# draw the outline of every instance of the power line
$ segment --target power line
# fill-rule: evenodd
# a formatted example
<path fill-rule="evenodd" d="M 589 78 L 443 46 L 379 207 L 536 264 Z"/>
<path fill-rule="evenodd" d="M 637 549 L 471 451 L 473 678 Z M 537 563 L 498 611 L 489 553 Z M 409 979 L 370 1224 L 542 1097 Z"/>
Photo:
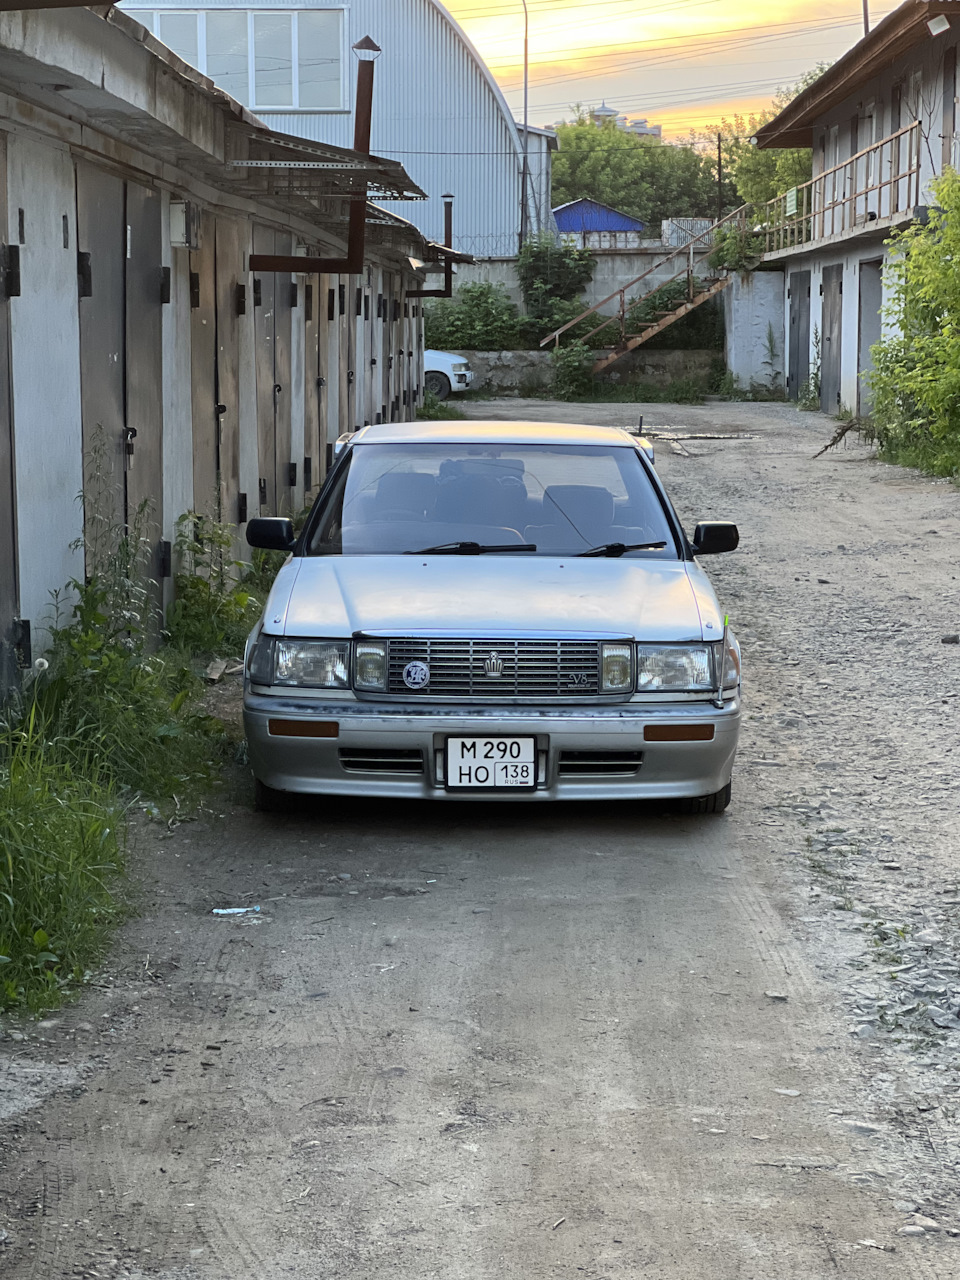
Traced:
<path fill-rule="evenodd" d="M 641 19 L 657 13 L 664 13 L 678 10 L 681 6 L 675 4 L 659 6 L 639 12 L 633 0 L 598 0 L 597 4 L 588 4 L 591 10 L 610 2 L 618 7 L 625 7 L 629 12 L 623 16 Z M 582 19 L 575 22 L 537 24 L 534 30 L 535 34 L 552 34 L 559 31 L 576 29 L 581 31 L 585 25 Z M 690 0 L 683 5 L 684 14 L 690 8 L 722 2 L 724 0 Z M 484 45 L 510 43 L 511 37 L 505 35 L 484 40 Z M 504 11 L 503 16 L 514 16 L 514 10 Z M 463 15 L 453 15 L 459 21 Z M 571 12 L 571 10 L 560 10 L 559 13 Z M 547 7 L 557 13 L 553 5 Z"/>
<path fill-rule="evenodd" d="M 774 38 L 773 34 L 766 36 L 764 32 L 790 34 L 834 29 L 850 26 L 860 26 L 861 19 L 842 19 L 825 22 L 821 19 L 799 19 L 788 22 L 765 24 L 760 28 L 747 27 L 727 28 L 701 33 L 697 38 L 697 47 L 691 49 L 691 41 L 687 35 L 665 36 L 647 41 L 641 41 L 629 47 L 612 48 L 608 45 L 592 45 L 578 48 L 572 58 L 578 63 L 616 56 L 624 56 L 649 50 L 654 53 L 658 51 L 671 52 L 671 46 L 681 44 L 691 50 L 688 56 L 700 56 L 704 50 L 700 40 L 713 36 L 729 36 L 729 41 L 713 41 L 706 48 L 715 48 L 730 42 L 759 42 L 765 39 Z M 602 51 L 597 53 L 588 52 L 595 49 Z"/>
<path fill-rule="evenodd" d="M 683 54 L 659 45 L 654 47 L 649 55 L 640 59 L 632 58 L 628 62 L 607 63 L 602 69 L 586 73 L 575 71 L 547 78 L 531 79 L 530 84 L 544 87 L 574 81 L 586 81 L 621 72 L 699 59 L 710 53 L 728 52 L 740 47 L 791 38 L 800 35 L 811 35 L 860 24 L 850 20 L 836 23 L 816 23 L 797 26 L 791 24 L 789 29 L 761 36 L 753 32 L 746 32 L 742 35 L 700 46 Z M 504 92 L 512 91 L 513 86 L 503 85 Z"/>

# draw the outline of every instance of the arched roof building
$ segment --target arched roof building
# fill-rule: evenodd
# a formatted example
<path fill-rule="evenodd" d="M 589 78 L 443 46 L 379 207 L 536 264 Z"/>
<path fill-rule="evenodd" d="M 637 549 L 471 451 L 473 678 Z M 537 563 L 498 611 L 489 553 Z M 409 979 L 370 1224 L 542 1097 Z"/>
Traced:
<path fill-rule="evenodd" d="M 519 242 L 523 138 L 491 73 L 459 25 L 438 0 L 354 0 L 346 6 L 324 0 L 205 0 L 193 5 L 126 0 L 122 6 L 170 46 L 274 128 L 317 141 L 352 147 L 356 63 L 350 47 L 367 34 L 382 48 L 376 66 L 371 146 L 374 153 L 396 158 L 430 198 L 424 203 L 390 204 L 391 209 L 412 221 L 428 238 L 440 241 L 443 235 L 442 194 L 454 194 L 454 247 L 481 257 L 514 256 Z M 529 133 L 528 225 L 531 232 L 552 224 L 548 202 L 539 197 L 548 186 L 550 140 Z"/>

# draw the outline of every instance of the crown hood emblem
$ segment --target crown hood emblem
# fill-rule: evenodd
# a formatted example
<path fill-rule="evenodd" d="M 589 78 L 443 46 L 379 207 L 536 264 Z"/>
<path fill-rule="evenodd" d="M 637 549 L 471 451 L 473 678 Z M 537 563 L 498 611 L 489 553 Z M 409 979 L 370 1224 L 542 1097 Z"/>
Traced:
<path fill-rule="evenodd" d="M 484 664 L 484 671 L 487 678 L 496 679 L 501 678 L 503 671 L 503 661 L 500 657 L 498 651 L 492 650 Z"/>

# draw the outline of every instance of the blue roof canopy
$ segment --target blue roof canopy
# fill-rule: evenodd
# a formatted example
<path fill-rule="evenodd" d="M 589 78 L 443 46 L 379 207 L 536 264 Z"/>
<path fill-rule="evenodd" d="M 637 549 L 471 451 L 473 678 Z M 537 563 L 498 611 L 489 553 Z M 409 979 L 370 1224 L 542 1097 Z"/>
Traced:
<path fill-rule="evenodd" d="M 643 231 L 645 224 L 639 220 L 593 200 L 584 198 L 561 205 L 553 210 L 558 230 L 562 233 L 571 233 L 617 231 Z"/>

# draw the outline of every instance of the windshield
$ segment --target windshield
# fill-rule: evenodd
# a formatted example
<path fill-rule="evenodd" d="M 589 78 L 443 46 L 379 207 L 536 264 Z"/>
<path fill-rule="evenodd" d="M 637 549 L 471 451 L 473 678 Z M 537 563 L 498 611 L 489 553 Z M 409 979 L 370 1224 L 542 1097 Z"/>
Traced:
<path fill-rule="evenodd" d="M 308 528 L 306 555 L 386 555 L 419 552 L 464 543 L 493 554 L 568 556 L 611 544 L 666 543 L 665 548 L 618 551 L 630 557 L 678 558 L 677 543 L 659 496 L 633 447 L 553 444 L 507 444 L 459 443 L 382 443 L 353 446 L 346 468 Z"/>

